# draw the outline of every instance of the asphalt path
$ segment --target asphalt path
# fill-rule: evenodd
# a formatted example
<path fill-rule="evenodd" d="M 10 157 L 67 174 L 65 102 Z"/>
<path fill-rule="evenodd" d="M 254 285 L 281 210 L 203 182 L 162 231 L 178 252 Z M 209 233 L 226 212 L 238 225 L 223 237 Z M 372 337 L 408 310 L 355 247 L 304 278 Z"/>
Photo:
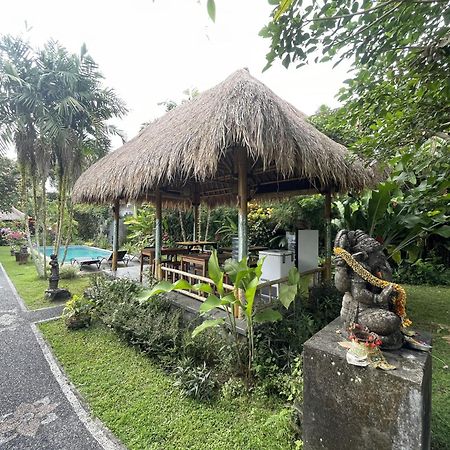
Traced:
<path fill-rule="evenodd" d="M 0 264 L 0 450 L 103 450 L 116 450 L 124 448 L 98 420 L 92 417 L 77 392 L 67 379 L 35 325 L 39 321 L 49 320 L 61 315 L 61 306 L 32 311 L 27 310 Z"/>

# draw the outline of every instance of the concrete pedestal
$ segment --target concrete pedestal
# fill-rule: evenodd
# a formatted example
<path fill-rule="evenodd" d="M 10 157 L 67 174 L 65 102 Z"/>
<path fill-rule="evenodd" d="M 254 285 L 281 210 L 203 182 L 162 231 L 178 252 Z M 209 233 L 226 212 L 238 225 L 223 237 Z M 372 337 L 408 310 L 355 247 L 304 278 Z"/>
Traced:
<path fill-rule="evenodd" d="M 392 450 L 424 450 L 430 448 L 431 386 L 431 354 L 405 349 L 383 353 L 388 361 L 398 369 L 390 371 L 349 365 L 346 361 L 346 350 L 337 344 L 345 338 L 341 319 L 336 319 L 304 344 L 304 381 L 303 436 L 305 450 L 327 449 L 332 450 L 349 449 Z M 429 340 L 429 336 L 421 336 L 421 340 Z"/>

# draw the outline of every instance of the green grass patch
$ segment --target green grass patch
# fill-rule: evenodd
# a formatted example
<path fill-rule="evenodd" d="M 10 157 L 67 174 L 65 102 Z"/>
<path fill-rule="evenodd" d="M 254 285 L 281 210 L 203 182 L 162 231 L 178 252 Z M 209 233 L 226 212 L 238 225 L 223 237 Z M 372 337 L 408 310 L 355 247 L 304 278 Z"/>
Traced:
<path fill-rule="evenodd" d="M 413 321 L 413 327 L 432 332 L 433 336 L 433 349 L 432 353 L 433 359 L 432 412 L 432 449 L 450 450 L 450 370 L 444 366 L 450 366 L 450 287 L 406 286 L 408 296 L 407 311 Z"/>
<path fill-rule="evenodd" d="M 32 310 L 57 305 L 57 302 L 51 302 L 45 298 L 45 291 L 48 287 L 48 281 L 38 277 L 34 264 L 30 262 L 24 265 L 20 265 L 16 262 L 14 257 L 10 255 L 9 247 L 0 247 L 0 261 L 17 290 L 19 294 L 24 301 L 28 308 Z M 69 289 L 71 293 L 79 295 L 83 293 L 89 283 L 89 277 L 85 276 L 67 280 L 62 280 L 58 283 L 60 287 Z"/>
<path fill-rule="evenodd" d="M 180 392 L 173 384 L 173 379 L 146 357 L 125 343 L 112 331 L 100 325 L 80 331 L 69 332 L 60 320 L 41 324 L 40 328 L 68 375 L 88 402 L 94 413 L 130 450 L 171 449 L 240 449 L 268 449 L 273 450 L 290 448 L 290 433 L 285 421 L 285 426 L 280 426 L 280 420 L 274 420 L 274 414 L 281 409 L 281 405 L 255 399 L 245 398 L 229 401 L 221 400 L 205 403 L 181 397 Z"/>

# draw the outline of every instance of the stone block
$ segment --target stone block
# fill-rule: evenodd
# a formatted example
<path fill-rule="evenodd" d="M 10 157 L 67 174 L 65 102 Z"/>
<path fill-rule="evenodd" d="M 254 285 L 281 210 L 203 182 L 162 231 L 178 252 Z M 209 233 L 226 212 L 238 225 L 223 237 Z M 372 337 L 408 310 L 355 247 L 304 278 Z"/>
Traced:
<path fill-rule="evenodd" d="M 303 437 L 305 450 L 327 449 L 332 450 L 348 449 L 389 450 L 410 450 L 429 449 L 431 437 L 430 427 L 431 405 L 431 354 L 403 348 L 397 351 L 383 351 L 388 362 L 395 365 L 397 369 L 390 371 L 349 365 L 346 361 L 346 350 L 337 344 L 345 338 L 342 321 L 338 318 L 307 341 L 304 346 L 304 393 L 303 416 Z M 430 340 L 429 336 L 422 336 L 422 340 Z"/>

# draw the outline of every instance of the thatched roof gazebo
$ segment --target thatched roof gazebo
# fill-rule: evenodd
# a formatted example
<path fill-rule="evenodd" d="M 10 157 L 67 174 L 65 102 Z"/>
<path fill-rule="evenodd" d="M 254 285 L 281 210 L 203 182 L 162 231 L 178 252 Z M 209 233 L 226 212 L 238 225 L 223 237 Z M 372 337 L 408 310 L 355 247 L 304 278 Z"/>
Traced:
<path fill-rule="evenodd" d="M 10 211 L 0 211 L 0 221 L 20 221 L 24 219 L 26 214 L 22 212 L 13 206 Z"/>
<path fill-rule="evenodd" d="M 226 203 L 239 205 L 239 219 L 240 257 L 246 256 L 246 230 L 247 200 L 257 198 L 277 198 L 298 193 L 322 193 L 328 196 L 326 215 L 329 219 L 332 192 L 359 191 L 378 182 L 378 174 L 360 160 L 351 156 L 346 148 L 327 137 L 309 123 L 306 116 L 248 73 L 247 68 L 235 72 L 221 83 L 171 111 L 148 125 L 135 137 L 118 149 L 98 161 L 81 175 L 74 187 L 73 198 L 74 202 L 103 203 L 115 203 L 118 212 L 118 201 L 154 201 L 157 209 L 156 246 L 157 259 L 161 243 L 160 234 L 161 205 L 194 206 L 194 213 L 201 202 L 211 206 Z"/>

